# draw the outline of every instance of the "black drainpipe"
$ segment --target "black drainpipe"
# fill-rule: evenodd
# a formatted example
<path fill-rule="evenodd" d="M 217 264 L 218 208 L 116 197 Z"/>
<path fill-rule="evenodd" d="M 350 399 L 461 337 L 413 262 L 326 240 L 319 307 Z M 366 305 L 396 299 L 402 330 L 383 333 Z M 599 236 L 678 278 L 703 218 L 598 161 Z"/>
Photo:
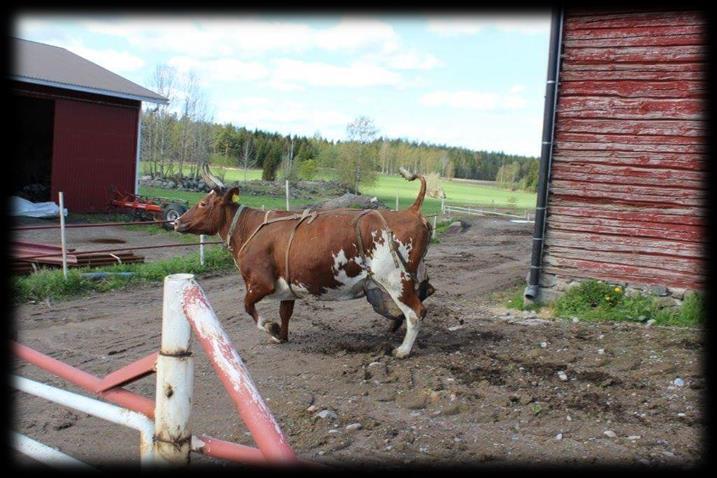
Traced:
<path fill-rule="evenodd" d="M 537 191 L 537 198 L 531 261 L 527 284 L 523 297 L 529 301 L 535 301 L 538 295 L 540 275 L 542 264 L 543 249 L 546 219 L 546 209 L 548 198 L 549 182 L 552 159 L 556 105 L 557 97 L 564 14 L 563 10 L 560 6 L 556 6 L 553 11 L 551 21 L 551 30 L 544 111 L 542 144 Z"/>

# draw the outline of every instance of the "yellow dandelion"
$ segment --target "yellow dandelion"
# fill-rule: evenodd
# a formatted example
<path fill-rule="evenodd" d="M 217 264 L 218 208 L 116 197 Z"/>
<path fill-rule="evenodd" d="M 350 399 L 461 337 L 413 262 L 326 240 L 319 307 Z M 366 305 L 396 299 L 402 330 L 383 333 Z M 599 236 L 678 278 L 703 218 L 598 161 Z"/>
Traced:
<path fill-rule="evenodd" d="M 621 293 L 621 288 L 619 287 L 615 287 L 614 291 L 618 293 Z"/>

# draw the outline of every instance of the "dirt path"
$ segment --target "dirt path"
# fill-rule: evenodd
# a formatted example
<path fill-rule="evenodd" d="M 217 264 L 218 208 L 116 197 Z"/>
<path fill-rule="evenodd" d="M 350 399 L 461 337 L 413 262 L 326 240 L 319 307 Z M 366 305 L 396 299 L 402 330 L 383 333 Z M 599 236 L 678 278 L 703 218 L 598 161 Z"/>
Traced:
<path fill-rule="evenodd" d="M 404 330 L 389 336 L 387 320 L 375 314 L 364 300 L 341 302 L 297 302 L 288 344 L 273 345 L 242 310 L 243 283 L 236 273 L 198 279 L 269 405 L 300 457 L 327 463 L 366 463 L 387 466 L 420 463 L 524 462 L 529 463 L 695 463 L 701 456 L 703 377 L 701 363 L 702 330 L 623 324 L 547 321 L 490 304 L 489 295 L 522 284 L 529 265 L 531 226 L 492 219 L 476 219 L 471 228 L 431 246 L 428 257 L 429 275 L 438 292 L 426 301 L 429 311 L 410 358 L 398 361 L 385 352 L 400 343 Z M 159 349 L 162 286 L 107 293 L 55 304 L 28 304 L 17 308 L 16 319 L 18 341 L 100 376 Z M 138 434 L 14 391 L 16 429 L 87 462 L 138 463 Z M 200 349 L 196 350 L 193 431 L 247 444 L 254 444 Z M 29 365 L 18 365 L 19 374 L 57 386 L 64 383 Z M 128 387 L 149 397 L 154 393 L 154 378 L 150 376 Z M 278 317 L 278 303 L 259 304 L 261 315 Z M 332 410 L 337 418 L 318 418 L 317 411 Z M 213 460 L 193 454 L 193 463 L 207 463 Z M 673 385 L 676 378 L 684 380 L 684 386 Z"/>

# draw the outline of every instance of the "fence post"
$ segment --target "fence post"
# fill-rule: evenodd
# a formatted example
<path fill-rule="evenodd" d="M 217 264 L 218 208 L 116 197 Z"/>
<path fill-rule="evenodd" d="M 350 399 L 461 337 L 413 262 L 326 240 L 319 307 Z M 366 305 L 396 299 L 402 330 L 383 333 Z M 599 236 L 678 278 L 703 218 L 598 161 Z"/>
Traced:
<path fill-rule="evenodd" d="M 432 235 L 432 239 L 435 239 L 436 235 L 437 216 L 436 214 L 434 217 L 433 215 L 433 224 Z"/>
<path fill-rule="evenodd" d="M 200 255 L 200 265 L 203 266 L 205 265 L 204 256 L 204 241 L 205 237 L 204 234 L 200 234 L 200 245 L 199 249 Z"/>
<path fill-rule="evenodd" d="M 191 447 L 191 432 L 189 428 L 189 422 L 191 410 L 193 379 L 193 358 L 190 350 L 191 340 L 191 328 L 182 311 L 180 297 L 187 279 L 194 276 L 190 274 L 174 274 L 165 277 L 164 287 L 161 349 L 157 361 L 154 449 L 156 458 L 158 463 L 188 464 Z"/>
<path fill-rule="evenodd" d="M 396 200 L 395 211 L 398 211 L 399 209 L 399 193 L 400 192 L 396 191 Z"/>
<path fill-rule="evenodd" d="M 288 178 L 285 182 L 286 196 L 286 210 L 288 211 L 290 210 L 289 197 L 289 182 Z"/>
<path fill-rule="evenodd" d="M 441 197 L 441 214 L 444 215 L 445 215 L 445 197 Z"/>
<path fill-rule="evenodd" d="M 62 261 L 63 275 L 65 280 L 67 280 L 67 259 L 66 242 L 65 229 L 64 206 L 64 201 L 63 192 L 58 193 L 59 197 L 60 219 L 61 245 L 62 253 Z"/>

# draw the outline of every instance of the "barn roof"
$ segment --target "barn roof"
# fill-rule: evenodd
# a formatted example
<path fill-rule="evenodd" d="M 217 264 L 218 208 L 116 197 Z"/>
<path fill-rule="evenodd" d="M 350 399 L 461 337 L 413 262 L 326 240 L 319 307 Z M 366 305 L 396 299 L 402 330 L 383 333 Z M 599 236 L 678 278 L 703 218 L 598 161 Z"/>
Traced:
<path fill-rule="evenodd" d="M 15 59 L 10 78 L 18 81 L 78 91 L 141 101 L 166 104 L 169 100 L 164 97 L 63 48 L 16 38 L 11 38 Z"/>

